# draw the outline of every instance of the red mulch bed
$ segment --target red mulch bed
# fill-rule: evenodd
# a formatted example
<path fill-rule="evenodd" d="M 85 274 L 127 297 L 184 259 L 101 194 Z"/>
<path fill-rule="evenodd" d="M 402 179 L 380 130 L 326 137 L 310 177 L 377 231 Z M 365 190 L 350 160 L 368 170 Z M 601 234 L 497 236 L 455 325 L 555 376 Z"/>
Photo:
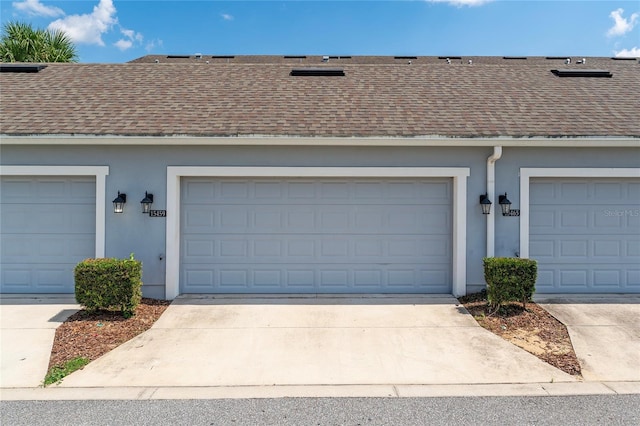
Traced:
<path fill-rule="evenodd" d="M 135 313 L 131 318 L 125 319 L 119 311 L 98 311 L 92 314 L 82 309 L 71 316 L 60 326 L 56 330 L 53 346 L 49 363 L 49 369 L 54 366 L 62 366 L 65 362 L 78 357 L 84 357 L 90 360 L 94 360 L 127 341 L 149 329 L 162 314 L 171 302 L 147 298 L 143 298 Z"/>

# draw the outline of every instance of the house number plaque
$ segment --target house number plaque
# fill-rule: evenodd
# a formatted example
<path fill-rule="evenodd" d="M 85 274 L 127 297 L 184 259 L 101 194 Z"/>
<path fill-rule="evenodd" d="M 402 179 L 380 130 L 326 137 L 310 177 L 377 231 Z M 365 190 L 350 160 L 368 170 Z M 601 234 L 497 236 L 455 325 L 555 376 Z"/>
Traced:
<path fill-rule="evenodd" d="M 149 216 L 152 217 L 166 217 L 166 210 L 150 210 L 149 212 Z"/>

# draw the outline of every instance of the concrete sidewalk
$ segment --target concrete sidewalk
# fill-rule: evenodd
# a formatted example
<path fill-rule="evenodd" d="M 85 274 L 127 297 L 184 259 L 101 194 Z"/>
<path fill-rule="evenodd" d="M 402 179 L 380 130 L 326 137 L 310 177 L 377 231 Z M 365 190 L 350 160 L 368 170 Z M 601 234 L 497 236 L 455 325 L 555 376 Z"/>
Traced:
<path fill-rule="evenodd" d="M 3 295 L 0 304 L 0 388 L 23 387 L 36 387 L 42 384 L 48 365 L 55 333 L 55 329 L 80 308 L 76 303 L 74 296 L 64 295 L 42 295 L 38 296 L 16 295 Z"/>

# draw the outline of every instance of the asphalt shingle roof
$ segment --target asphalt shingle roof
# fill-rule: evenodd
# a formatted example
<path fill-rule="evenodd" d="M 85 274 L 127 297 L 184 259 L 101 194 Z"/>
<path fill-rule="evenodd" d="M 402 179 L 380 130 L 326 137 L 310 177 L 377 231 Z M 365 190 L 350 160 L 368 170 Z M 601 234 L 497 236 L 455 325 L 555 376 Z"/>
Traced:
<path fill-rule="evenodd" d="M 640 137 L 640 64 L 637 60 L 620 61 L 609 58 L 587 58 L 586 64 L 576 64 L 576 57 L 569 66 L 561 59 L 531 58 L 524 60 L 493 57 L 466 57 L 448 62 L 437 57 L 421 57 L 414 59 L 387 57 L 355 57 L 322 62 L 322 57 L 288 58 L 269 56 L 168 58 L 164 55 L 145 57 L 127 64 L 50 64 L 38 73 L 0 73 L 0 133 L 6 135 L 141 135 L 242 136 L 247 135 L 337 137 L 418 137 L 423 136 L 468 137 Z M 557 77 L 551 69 L 606 69 L 614 75 L 610 78 Z M 344 69 L 345 76 L 314 77 L 289 75 L 293 68 L 326 67 Z"/>

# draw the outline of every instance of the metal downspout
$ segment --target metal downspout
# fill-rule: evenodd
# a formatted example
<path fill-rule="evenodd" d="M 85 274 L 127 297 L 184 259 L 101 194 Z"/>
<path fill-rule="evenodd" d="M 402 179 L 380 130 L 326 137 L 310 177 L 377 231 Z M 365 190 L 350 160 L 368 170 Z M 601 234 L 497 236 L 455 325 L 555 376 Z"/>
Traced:
<path fill-rule="evenodd" d="M 486 230 L 486 257 L 495 257 L 495 213 L 497 208 L 499 207 L 495 199 L 495 163 L 502 157 L 502 146 L 494 146 L 494 152 L 487 160 L 487 174 L 486 192 L 489 199 L 492 203 L 492 211 L 487 215 Z"/>

